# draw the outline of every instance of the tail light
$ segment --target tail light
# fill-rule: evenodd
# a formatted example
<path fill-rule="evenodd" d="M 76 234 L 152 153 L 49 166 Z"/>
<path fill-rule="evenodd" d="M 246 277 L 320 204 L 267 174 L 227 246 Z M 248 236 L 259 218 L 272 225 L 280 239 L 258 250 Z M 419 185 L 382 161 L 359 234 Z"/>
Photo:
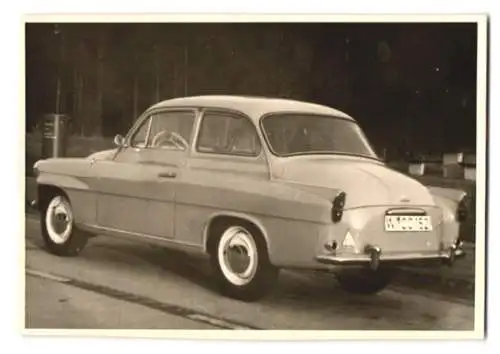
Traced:
<path fill-rule="evenodd" d="M 460 222 L 461 222 L 465 221 L 468 215 L 468 205 L 466 196 L 464 196 L 460 201 L 457 208 L 457 212 L 456 219 Z"/>
<path fill-rule="evenodd" d="M 335 198 L 333 201 L 332 210 L 331 212 L 332 216 L 332 221 L 336 223 L 340 221 L 342 217 L 345 204 L 346 200 L 346 193 L 344 192 L 340 192 Z"/>

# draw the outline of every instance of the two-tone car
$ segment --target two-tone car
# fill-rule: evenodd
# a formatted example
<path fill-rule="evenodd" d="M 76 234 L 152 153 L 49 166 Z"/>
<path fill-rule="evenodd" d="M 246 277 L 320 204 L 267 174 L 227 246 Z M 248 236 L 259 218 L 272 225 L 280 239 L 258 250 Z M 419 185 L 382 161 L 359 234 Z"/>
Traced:
<path fill-rule="evenodd" d="M 222 294 L 246 301 L 257 301 L 272 289 L 280 269 L 331 271 L 346 291 L 371 295 L 387 287 L 399 265 L 406 262 L 423 261 L 433 266 L 435 261 L 451 263 L 458 256 L 464 255 L 459 235 L 460 223 L 466 218 L 465 193 L 451 189 L 425 186 L 413 178 L 389 168 L 377 155 L 357 121 L 342 111 L 322 105 L 287 99 L 238 96 L 206 96 L 170 98 L 151 106 L 140 115 L 125 136 L 115 136 L 116 148 L 96 153 L 84 158 L 59 157 L 37 161 L 34 166 L 38 188 L 37 204 L 41 217 L 41 231 L 48 251 L 61 256 L 76 256 L 93 236 L 102 235 L 128 238 L 190 253 L 208 256 Z"/>

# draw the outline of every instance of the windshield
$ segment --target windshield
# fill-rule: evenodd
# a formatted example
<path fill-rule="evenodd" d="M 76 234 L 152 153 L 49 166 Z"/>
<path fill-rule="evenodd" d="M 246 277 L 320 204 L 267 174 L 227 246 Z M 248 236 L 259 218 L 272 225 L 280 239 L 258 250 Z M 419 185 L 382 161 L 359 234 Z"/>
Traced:
<path fill-rule="evenodd" d="M 263 118 L 262 123 L 264 134 L 268 142 L 270 150 L 278 156 L 288 156 L 308 154 L 343 154 L 361 156 L 378 159 L 376 155 L 358 124 L 354 121 L 333 116 L 325 116 L 306 114 L 275 114 Z"/>

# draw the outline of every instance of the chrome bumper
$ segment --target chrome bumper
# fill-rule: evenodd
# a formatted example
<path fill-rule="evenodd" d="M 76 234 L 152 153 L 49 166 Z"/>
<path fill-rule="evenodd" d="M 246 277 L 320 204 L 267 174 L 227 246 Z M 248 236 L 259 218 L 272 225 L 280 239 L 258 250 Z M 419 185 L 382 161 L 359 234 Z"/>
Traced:
<path fill-rule="evenodd" d="M 464 257 L 466 254 L 460 245 L 454 245 L 447 250 L 431 253 L 422 253 L 414 252 L 402 253 L 384 254 L 380 248 L 373 246 L 367 246 L 364 251 L 364 253 L 356 254 L 342 254 L 322 255 L 316 256 L 316 261 L 323 264 L 339 266 L 348 266 L 355 265 L 368 266 L 376 270 L 381 264 L 392 263 L 403 263 L 425 261 L 440 261 L 443 263 L 451 266 L 456 259 Z"/>

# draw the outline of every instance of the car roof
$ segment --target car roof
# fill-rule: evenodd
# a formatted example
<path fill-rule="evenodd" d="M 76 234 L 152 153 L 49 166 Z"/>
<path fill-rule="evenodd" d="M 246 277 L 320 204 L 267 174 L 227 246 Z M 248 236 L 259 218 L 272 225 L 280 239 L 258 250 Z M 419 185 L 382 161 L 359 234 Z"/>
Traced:
<path fill-rule="evenodd" d="M 203 95 L 199 96 L 180 97 L 162 101 L 152 106 L 152 109 L 160 108 L 179 107 L 204 107 L 228 109 L 238 111 L 245 114 L 256 122 L 263 114 L 283 112 L 304 113 L 331 115 L 343 118 L 354 120 L 352 117 L 341 111 L 330 107 L 314 103 L 283 98 L 267 97 L 227 95 Z"/>

